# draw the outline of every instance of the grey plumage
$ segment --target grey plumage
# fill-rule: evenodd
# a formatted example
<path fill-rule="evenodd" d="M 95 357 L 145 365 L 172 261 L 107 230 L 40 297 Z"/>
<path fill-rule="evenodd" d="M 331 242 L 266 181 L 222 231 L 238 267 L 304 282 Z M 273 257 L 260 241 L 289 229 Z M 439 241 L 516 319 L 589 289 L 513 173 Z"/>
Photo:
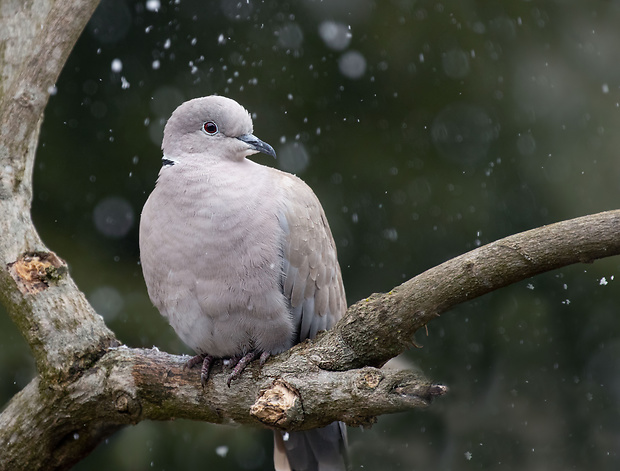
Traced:
<path fill-rule="evenodd" d="M 188 101 L 175 110 L 165 127 L 162 147 L 164 152 L 163 163 L 156 186 L 143 209 L 140 226 L 141 262 L 149 296 L 183 341 L 204 358 L 202 379 L 206 381 L 212 358 L 239 358 L 246 355 L 248 360 L 282 352 L 294 344 L 333 326 L 346 310 L 346 300 L 334 241 L 321 205 L 311 189 L 296 176 L 249 161 L 246 157 L 257 152 L 275 155 L 273 149 L 253 135 L 252 121 L 246 110 L 236 102 L 224 97 L 211 96 Z M 346 439 L 343 427 L 333 424 L 324 429 L 291 434 L 285 443 L 278 434 L 276 442 L 286 445 L 279 450 L 286 450 L 294 469 L 338 470 L 346 468 L 342 452 Z M 276 445 L 276 461 L 282 460 Z"/>

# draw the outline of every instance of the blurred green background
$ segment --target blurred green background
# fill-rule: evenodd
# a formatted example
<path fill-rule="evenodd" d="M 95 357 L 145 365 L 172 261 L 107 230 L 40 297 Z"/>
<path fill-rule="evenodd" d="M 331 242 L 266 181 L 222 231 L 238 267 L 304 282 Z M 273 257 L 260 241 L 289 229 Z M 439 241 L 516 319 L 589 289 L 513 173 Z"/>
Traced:
<path fill-rule="evenodd" d="M 277 163 L 262 155 L 255 160 L 299 174 L 315 191 L 323 203 L 336 240 L 349 303 L 392 287 L 434 265 L 496 239 L 542 225 L 618 207 L 620 192 L 619 126 L 620 118 L 620 1 L 485 1 L 345 0 L 282 2 L 272 1 L 104 0 L 75 46 L 48 104 L 35 165 L 33 219 L 47 245 L 69 263 L 72 276 L 122 342 L 134 347 L 156 347 L 172 353 L 190 353 L 149 302 L 139 266 L 137 226 L 142 205 L 154 185 L 160 165 L 161 130 L 171 111 L 186 99 L 216 93 L 234 98 L 254 114 L 255 134 L 274 146 L 279 156 Z M 619 258 L 613 258 L 545 274 L 503 289 L 443 314 L 415 338 L 422 347 L 407 354 L 429 377 L 450 387 L 450 393 L 427 410 L 382 417 L 371 430 L 349 429 L 354 470 L 513 470 L 620 469 L 620 379 Z M 115 434 L 75 468 L 79 470 L 271 469 L 271 433 L 262 430 L 179 421 L 168 423 L 146 422 Z M 0 404 L 4 404 L 34 376 L 33 360 L 23 340 L 4 313 L 0 313 Z"/>

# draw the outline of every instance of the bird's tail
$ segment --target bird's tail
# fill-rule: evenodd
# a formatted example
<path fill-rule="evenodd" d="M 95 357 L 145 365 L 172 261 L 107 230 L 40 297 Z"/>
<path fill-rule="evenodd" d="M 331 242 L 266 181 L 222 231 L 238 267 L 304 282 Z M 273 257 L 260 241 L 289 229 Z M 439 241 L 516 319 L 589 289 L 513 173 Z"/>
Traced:
<path fill-rule="evenodd" d="M 286 432 L 274 431 L 274 465 L 276 471 L 347 471 L 349 467 L 347 452 L 347 445 L 346 426 L 341 422 L 334 422 L 325 427 L 306 431 L 292 432 Z"/>

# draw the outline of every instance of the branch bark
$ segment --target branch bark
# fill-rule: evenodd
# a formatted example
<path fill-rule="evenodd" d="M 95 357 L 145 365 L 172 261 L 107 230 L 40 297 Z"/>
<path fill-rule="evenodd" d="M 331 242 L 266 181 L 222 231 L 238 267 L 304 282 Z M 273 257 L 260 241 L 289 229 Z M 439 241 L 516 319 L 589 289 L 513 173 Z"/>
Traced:
<path fill-rule="evenodd" d="M 452 307 L 487 293 L 538 274 L 576 263 L 590 263 L 597 259 L 620 254 L 620 210 L 614 210 L 565 221 L 520 233 L 501 239 L 443 263 L 407 281 L 386 294 L 375 294 L 351 306 L 339 329 L 328 333 L 321 339 L 322 351 L 321 368 L 341 370 L 367 365 L 379 366 L 412 345 L 414 332 Z"/>
<path fill-rule="evenodd" d="M 333 330 L 271 359 L 262 369 L 253 364 L 231 388 L 226 387 L 226 374 L 215 369 L 205 391 L 200 387 L 199 372 L 183 370 L 184 358 L 152 350 L 123 347 L 88 303 L 66 271 L 66 265 L 41 243 L 29 215 L 32 193 L 31 176 L 41 120 L 48 95 L 72 47 L 98 2 L 93 0 L 37 0 L 28 8 L 17 2 L 0 0 L 0 225 L 0 298 L 33 351 L 39 375 L 10 401 L 0 416 L 0 469 L 66 469 L 89 453 L 100 441 L 123 426 L 146 420 L 194 419 L 217 423 L 234 422 L 294 430 L 318 427 L 338 419 L 354 425 L 371 423 L 376 415 L 427 406 L 433 398 L 448 391 L 445 387 L 433 384 L 415 372 L 379 369 L 388 359 L 411 347 L 414 332 L 449 308 L 506 285 L 571 263 L 586 262 L 620 253 L 620 211 L 607 212 L 555 224 L 508 237 L 441 264 L 384 294 L 376 294 L 351 306 L 347 314 Z"/>
<path fill-rule="evenodd" d="M 84 296 L 51 255 L 38 236 L 30 217 L 32 194 L 32 173 L 43 112 L 53 86 L 72 48 L 98 3 L 93 0 L 75 0 L 71 2 L 39 0 L 26 7 L 20 2 L 1 0 L 0 5 L 0 22 L 2 34 L 0 71 L 2 78 L 0 94 L 0 225 L 0 258 L 5 268 L 0 274 L 0 296 L 13 320 L 32 349 L 38 372 L 47 383 L 59 382 L 95 360 L 108 347 L 117 343 L 113 334 L 89 305 Z M 65 281 L 52 290 L 42 289 L 32 294 L 17 288 L 8 267 L 27 276 L 34 276 L 44 286 L 53 282 L 53 278 L 63 277 Z"/>

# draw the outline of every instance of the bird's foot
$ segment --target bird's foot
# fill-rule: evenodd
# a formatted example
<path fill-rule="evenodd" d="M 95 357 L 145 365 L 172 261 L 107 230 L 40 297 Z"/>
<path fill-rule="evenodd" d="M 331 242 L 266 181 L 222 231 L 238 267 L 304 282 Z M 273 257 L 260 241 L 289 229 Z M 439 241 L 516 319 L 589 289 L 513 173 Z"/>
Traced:
<path fill-rule="evenodd" d="M 190 369 L 198 364 L 202 364 L 201 371 L 201 384 L 203 388 L 205 387 L 209 377 L 210 371 L 214 357 L 210 355 L 204 354 L 199 354 L 189 359 L 184 366 L 184 370 L 186 368 Z"/>
<path fill-rule="evenodd" d="M 233 370 L 228 378 L 227 383 L 228 387 L 230 387 L 232 381 L 239 378 L 241 374 L 250 363 L 260 357 L 260 366 L 262 367 L 266 361 L 270 356 L 270 352 L 260 352 L 255 350 L 250 352 L 239 358 L 232 358 Z"/>

